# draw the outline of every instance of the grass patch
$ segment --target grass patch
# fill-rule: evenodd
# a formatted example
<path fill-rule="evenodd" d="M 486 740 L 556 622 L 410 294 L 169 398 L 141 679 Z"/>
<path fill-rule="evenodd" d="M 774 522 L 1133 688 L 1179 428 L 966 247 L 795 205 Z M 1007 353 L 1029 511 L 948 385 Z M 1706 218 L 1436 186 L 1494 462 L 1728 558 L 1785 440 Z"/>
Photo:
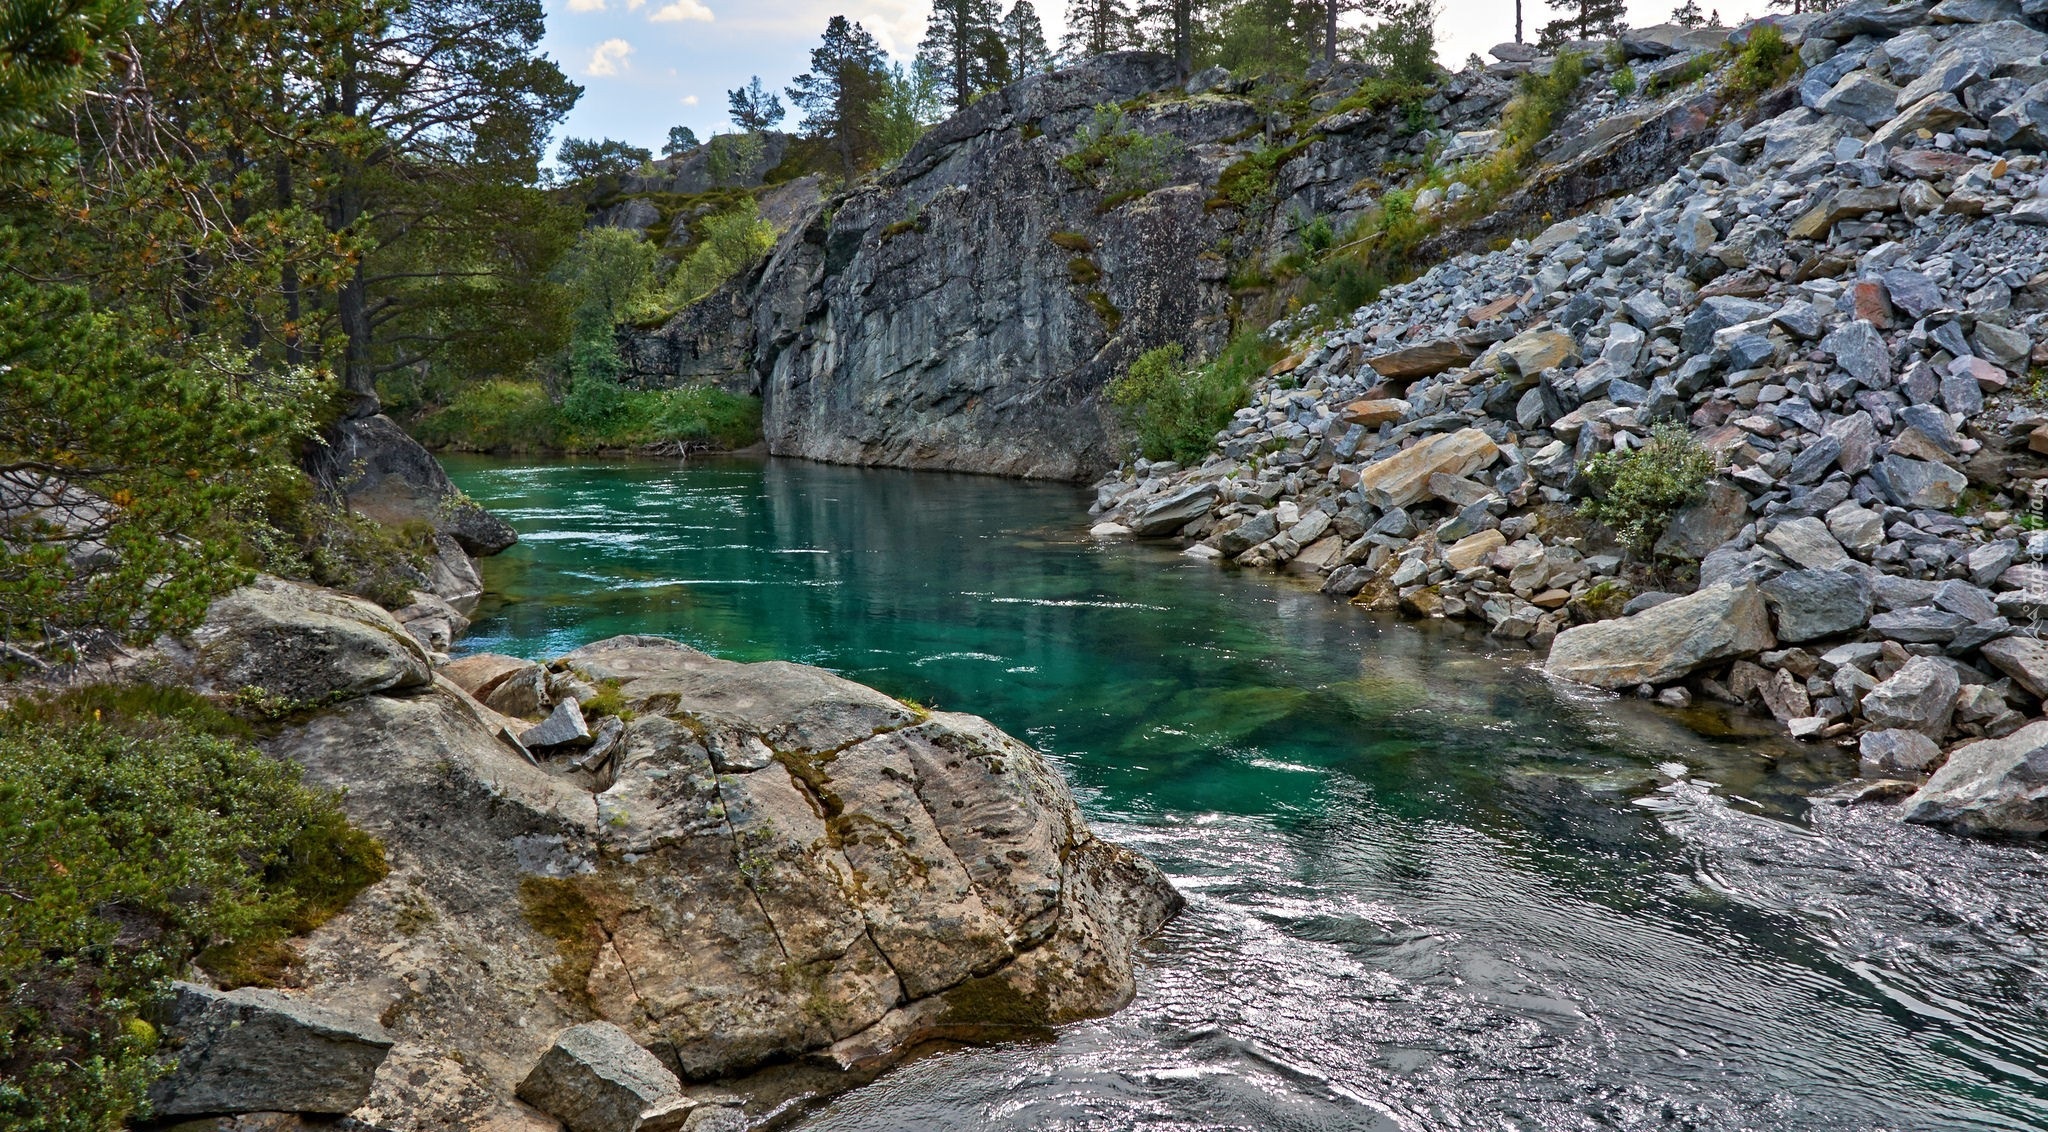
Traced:
<path fill-rule="evenodd" d="M 429 447 L 512 453 L 555 452 L 576 453 L 679 445 L 700 450 L 732 450 L 750 445 L 760 438 L 761 401 L 703 385 L 667 390 L 617 390 L 618 399 L 596 425 L 575 423 L 562 407 L 552 403 L 539 382 L 496 379 L 465 388 L 446 406 L 415 419 L 410 426 L 414 436 Z"/>
<path fill-rule="evenodd" d="M 1084 296 L 1085 300 L 1112 334 L 1119 329 L 1123 320 L 1122 313 L 1104 291 L 1094 290 L 1089 292 Z"/>
<path fill-rule="evenodd" d="M 1184 150 L 1179 140 L 1171 135 L 1149 135 L 1131 125 L 1123 108 L 1109 104 L 1097 105 L 1092 120 L 1075 132 L 1075 148 L 1059 160 L 1061 167 L 1121 203 L 1165 186 L 1172 166 Z M 1114 206 L 1105 200 L 1103 211 Z"/>
<path fill-rule="evenodd" d="M 282 941 L 319 925 L 388 871 L 378 843 L 346 823 L 334 795 L 302 785 L 299 769 L 249 747 L 246 726 L 188 691 L 92 688 L 17 703 L 0 716 L 0 873 L 8 900 L 0 925 L 0 977 L 9 991 L 0 1001 L 0 1127 L 43 1130 L 115 1128 L 146 1113 L 144 1090 L 161 1070 L 150 1057 L 156 1033 L 138 1014 L 196 959 L 230 982 L 261 981 L 282 971 L 292 954 Z"/>
<path fill-rule="evenodd" d="M 1231 207 L 1243 211 L 1261 210 L 1271 205 L 1274 194 L 1278 170 L 1306 150 L 1319 136 L 1312 135 L 1289 146 L 1277 147 L 1265 145 L 1235 162 L 1220 174 L 1212 207 Z"/>
<path fill-rule="evenodd" d="M 1217 357 L 1199 365 L 1187 365 L 1183 347 L 1177 344 L 1158 347 L 1139 356 L 1124 374 L 1110 382 L 1105 393 L 1135 436 L 1141 453 L 1149 459 L 1172 459 L 1187 463 L 1197 462 L 1210 451 L 1216 433 L 1246 401 L 1252 384 L 1277 357 L 1279 350 L 1257 331 L 1248 330 L 1238 333 Z"/>
<path fill-rule="evenodd" d="M 1093 242 L 1083 233 L 1067 231 L 1055 231 L 1047 237 L 1055 245 L 1066 250 L 1084 254 L 1093 251 Z"/>
<path fill-rule="evenodd" d="M 1072 283 L 1079 287 L 1090 288 L 1102 278 L 1102 272 L 1092 259 L 1084 255 L 1071 258 L 1067 265 L 1069 277 Z"/>

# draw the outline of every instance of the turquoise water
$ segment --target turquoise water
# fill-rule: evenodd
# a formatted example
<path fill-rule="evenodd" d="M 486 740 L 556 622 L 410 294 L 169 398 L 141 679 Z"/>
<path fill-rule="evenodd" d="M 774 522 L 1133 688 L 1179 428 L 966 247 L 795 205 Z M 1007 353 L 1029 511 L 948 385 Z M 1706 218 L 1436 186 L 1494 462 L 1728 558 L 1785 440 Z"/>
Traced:
<path fill-rule="evenodd" d="M 518 527 L 523 543 L 485 565 L 491 591 L 464 648 L 546 657 L 617 632 L 663 633 L 731 659 L 799 659 L 930 705 L 982 714 L 1056 758 L 1098 829 L 1150 853 L 1190 898 L 1188 911 L 1144 951 L 1138 1001 L 1116 1017 L 1066 1027 L 1051 1041 L 936 1052 L 797 1117 L 807 1129 L 1915 1129 L 2048 1127 L 2048 859 L 2032 847 L 1968 843 L 1889 822 L 1880 811 L 1807 806 L 1805 796 L 1854 772 L 1849 757 L 1758 737 L 1709 740 L 1639 703 L 1578 697 L 1529 672 L 1527 654 L 1465 631 L 1369 618 L 1307 591 L 1191 561 L 1162 548 L 1089 541 L 1082 494 L 1068 487 L 780 462 L 515 465 L 451 459 L 457 483 Z"/>

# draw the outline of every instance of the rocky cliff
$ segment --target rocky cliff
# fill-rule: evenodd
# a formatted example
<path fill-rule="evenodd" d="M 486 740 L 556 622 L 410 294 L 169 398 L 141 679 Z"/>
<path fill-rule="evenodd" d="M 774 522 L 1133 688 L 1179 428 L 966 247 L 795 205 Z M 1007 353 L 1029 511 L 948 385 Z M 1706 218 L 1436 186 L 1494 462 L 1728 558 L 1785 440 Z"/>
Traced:
<path fill-rule="evenodd" d="M 189 641 L 163 641 L 128 667 L 127 676 L 261 700 L 278 716 L 262 746 L 304 767 L 308 782 L 341 790 L 350 820 L 383 842 L 392 872 L 297 946 L 290 987 L 276 993 L 183 987 L 166 1024 L 181 1069 L 157 1087 L 158 1110 L 186 1116 L 283 1111 L 350 1115 L 351 1126 L 396 1130 L 510 1128 L 589 1130 L 742 1127 L 793 1091 L 825 1090 L 888 1065 L 921 1041 L 1014 1035 L 1118 1008 L 1131 997 L 1133 948 L 1177 910 L 1180 899 L 1149 861 L 1092 835 L 1057 772 L 1036 752 L 973 716 L 923 711 L 822 671 L 793 664 L 733 664 L 658 638 L 618 638 L 584 647 L 548 666 L 482 654 L 443 667 L 388 613 L 360 599 L 271 578 L 222 598 Z M 748 1075 L 779 1066 L 772 1093 Z"/>
<path fill-rule="evenodd" d="M 1437 128 L 1419 129 L 1394 105 L 1346 105 L 1372 76 L 1351 66 L 1301 81 L 1237 80 L 1216 70 L 1181 86 L 1164 56 L 1125 52 L 1009 86 L 932 129 L 894 169 L 818 206 L 791 227 L 765 261 L 657 330 L 625 336 L 632 381 L 643 385 L 709 380 L 762 395 L 768 446 L 777 454 L 846 462 L 1077 480 L 1112 466 L 1124 451 L 1100 392 L 1139 352 L 1171 341 L 1211 353 L 1228 337 L 1238 305 L 1263 293 L 1232 288 L 1232 276 L 1294 249 L 1299 226 L 1320 215 L 1340 229 L 1368 211 L 1401 170 L 1447 142 L 1480 153 L 1527 63 L 1471 68 L 1415 102 Z M 1137 190 L 1104 184 L 1070 166 L 1099 107 L 1122 107 L 1126 129 L 1177 143 L 1159 177 Z"/>
<path fill-rule="evenodd" d="M 1139 464 L 1100 485 L 1101 532 L 1181 537 L 1195 554 L 1296 574 L 1370 608 L 1483 620 L 1495 635 L 1549 649 L 1545 669 L 1559 679 L 1651 696 L 1677 707 L 1714 700 L 1769 714 L 1799 738 L 1851 748 L 1879 792 L 1912 793 L 1901 815 L 1973 832 L 2036 835 L 2048 826 L 2038 781 L 2048 654 L 2037 629 L 2048 610 L 2048 544 L 2037 503 L 2048 480 L 2048 407 L 2040 379 L 2048 354 L 2048 7 L 2003 0 L 1860 3 L 1776 23 L 1804 69 L 1757 104 L 1772 117 L 1705 130 L 1664 109 L 1658 149 L 1691 148 L 1674 174 L 1495 250 L 1462 252 L 1316 336 L 1259 387 L 1199 467 Z M 1676 453 L 1699 452 L 1714 474 L 1650 545 L 1625 546 L 1583 506 L 1613 487 L 1601 463 L 1647 449 L 1660 474 L 1676 475 Z M 1690 105 L 1730 101 L 1725 68 Z"/>

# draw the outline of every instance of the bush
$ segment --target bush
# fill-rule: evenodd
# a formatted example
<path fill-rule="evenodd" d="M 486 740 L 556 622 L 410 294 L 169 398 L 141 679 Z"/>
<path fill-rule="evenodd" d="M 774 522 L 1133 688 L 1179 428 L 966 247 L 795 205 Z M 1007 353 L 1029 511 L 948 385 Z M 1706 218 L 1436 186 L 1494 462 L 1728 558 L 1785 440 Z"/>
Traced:
<path fill-rule="evenodd" d="M 573 384 L 560 409 L 551 403 L 539 382 L 493 380 L 468 388 L 444 408 L 420 417 L 409 426 L 414 436 L 429 447 L 487 451 L 576 453 L 653 447 L 731 450 L 748 446 L 760 438 L 761 407 L 758 398 L 735 395 L 706 385 L 663 390 L 632 390 L 613 384 L 610 395 L 617 398 L 617 408 L 602 414 L 601 424 L 578 424 L 568 419 L 568 405 L 577 388 Z"/>
<path fill-rule="evenodd" d="M 670 279 L 663 300 L 666 309 L 679 311 L 708 295 L 748 264 L 766 253 L 774 246 L 774 227 L 760 217 L 757 203 L 751 198 L 745 198 L 731 208 L 706 218 L 699 225 L 695 245 Z"/>
<path fill-rule="evenodd" d="M 1610 85 L 1619 97 L 1626 98 L 1635 93 L 1637 89 L 1637 79 L 1631 67 L 1624 65 L 1618 69 L 1610 79 Z"/>
<path fill-rule="evenodd" d="M 1215 435 L 1245 401 L 1252 383 L 1271 362 L 1275 349 L 1257 332 L 1247 331 L 1236 336 L 1219 356 L 1204 365 L 1190 367 L 1184 364 L 1184 349 L 1179 344 L 1163 346 L 1141 354 L 1123 375 L 1111 381 L 1105 392 L 1136 436 L 1141 453 L 1150 459 L 1199 460 L 1211 450 Z"/>
<path fill-rule="evenodd" d="M 1167 184 L 1173 165 L 1183 153 L 1181 142 L 1171 135 L 1149 135 L 1130 125 L 1123 109 L 1113 104 L 1097 105 L 1092 120 L 1075 132 L 1076 149 L 1060 159 L 1061 166 L 1111 197 L 1126 199 L 1148 193 Z"/>
<path fill-rule="evenodd" d="M 17 705 L 0 718 L 0 870 L 8 899 L 0 926 L 0 1126 L 31 1132 L 113 1129 L 145 1112 L 144 1090 L 159 1070 L 150 1058 L 156 1036 L 137 1013 L 195 958 L 239 974 L 274 972 L 275 966 L 246 964 L 251 955 L 290 956 L 280 941 L 318 926 L 388 870 L 377 842 L 347 825 L 332 795 L 301 786 L 298 768 L 262 755 L 245 743 L 246 728 L 188 691 L 93 688 Z"/>
<path fill-rule="evenodd" d="M 1762 22 L 1751 28 L 1743 45 L 1738 49 L 1731 45 L 1735 58 L 1723 87 L 1731 97 L 1740 100 L 1754 99 L 1791 77 L 1799 68 L 1798 52 L 1785 38 L 1777 25 Z"/>
<path fill-rule="evenodd" d="M 1644 445 L 1628 452 L 1604 452 L 1590 459 L 1582 469 L 1593 488 L 1593 497 L 1583 505 L 1586 515 L 1611 527 L 1625 546 L 1639 554 L 1649 551 L 1677 511 L 1700 497 L 1715 469 L 1713 457 L 1684 426 L 1670 423 L 1657 425 Z"/>
<path fill-rule="evenodd" d="M 735 185 L 748 178 L 763 161 L 765 156 L 765 138 L 757 132 L 715 135 L 707 145 L 706 170 L 712 184 L 716 186 Z"/>

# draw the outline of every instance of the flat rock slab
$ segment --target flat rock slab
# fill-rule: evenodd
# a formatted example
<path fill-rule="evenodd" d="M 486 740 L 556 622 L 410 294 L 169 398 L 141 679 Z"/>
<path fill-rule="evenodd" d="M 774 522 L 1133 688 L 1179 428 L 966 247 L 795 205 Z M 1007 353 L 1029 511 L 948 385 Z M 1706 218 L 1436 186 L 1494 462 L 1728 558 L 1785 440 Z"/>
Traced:
<path fill-rule="evenodd" d="M 531 661 L 496 653 L 481 653 L 461 657 L 442 667 L 439 672 L 472 696 L 482 699 L 504 679 L 521 670 L 533 666 Z"/>
<path fill-rule="evenodd" d="M 176 1061 L 173 1070 L 150 1087 L 155 1116 L 279 1112 L 345 1114 L 362 1105 L 394 1040 L 375 1021 L 351 1017 L 323 1006 L 270 991 L 247 988 L 227 993 L 191 983 L 177 983 L 161 1022 L 170 1039 L 165 1052 Z"/>
<path fill-rule="evenodd" d="M 1413 446 L 1372 464 L 1361 471 L 1360 486 L 1367 501 L 1383 512 L 1410 505 L 1428 497 L 1430 477 L 1437 474 L 1464 477 L 1491 465 L 1500 456 L 1500 449 L 1488 435 L 1475 427 L 1426 438 Z"/>
<path fill-rule="evenodd" d="M 1433 376 L 1446 370 L 1469 364 L 1478 356 L 1477 351 L 1462 341 L 1455 339 L 1444 339 L 1380 354 L 1367 360 L 1367 364 L 1382 377 L 1390 380 L 1410 380 Z"/>
<path fill-rule="evenodd" d="M 1721 584 L 1655 606 L 1631 616 L 1581 625 L 1558 635 L 1543 668 L 1552 676 L 1609 689 L 1670 682 L 1710 663 L 1761 652 L 1775 645 L 1764 598 L 1756 586 Z"/>

